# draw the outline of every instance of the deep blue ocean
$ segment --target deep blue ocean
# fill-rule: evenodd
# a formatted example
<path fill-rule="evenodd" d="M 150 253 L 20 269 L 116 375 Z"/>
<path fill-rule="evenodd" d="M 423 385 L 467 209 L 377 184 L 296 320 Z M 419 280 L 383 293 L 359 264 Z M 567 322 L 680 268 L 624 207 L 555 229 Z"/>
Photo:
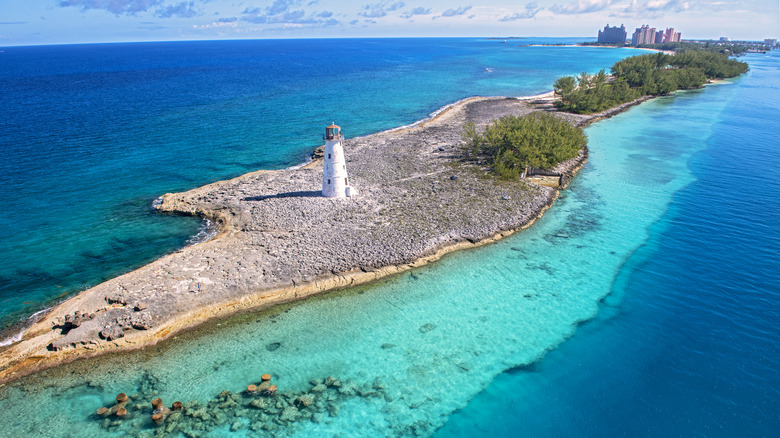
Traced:
<path fill-rule="evenodd" d="M 77 362 L 0 388 L 0 436 L 151 435 L 155 427 L 145 414 L 107 428 L 90 415 L 118 392 L 206 402 L 224 389 L 238 392 L 262 372 L 272 372 L 282 392 L 305 389 L 310 379 L 331 375 L 360 384 L 383 379 L 389 388 L 384 398 L 348 397 L 336 400 L 338 415 L 269 431 L 248 415 L 213 429 L 207 436 L 705 436 L 775 436 L 780 428 L 780 149 L 780 53 L 746 55 L 750 73 L 725 83 L 653 100 L 588 128 L 591 160 L 548 213 L 530 229 L 488 247 L 451 255 L 433 265 L 365 287 L 339 292 L 190 333 L 148 351 Z M 149 204 L 162 193 L 187 189 L 261 168 L 284 168 L 306 160 L 326 124 L 336 120 L 349 138 L 415 122 L 444 105 L 472 95 L 527 95 L 549 91 L 557 76 L 608 68 L 614 61 L 641 52 L 593 48 L 529 47 L 525 44 L 574 40 L 380 39 L 151 43 L 3 48 L 0 58 L 0 148 L 0 197 L 6 205 L 0 249 L 0 317 L 6 327 L 63 297 L 142 265 L 189 242 L 204 228 L 200 220 L 152 214 Z"/>

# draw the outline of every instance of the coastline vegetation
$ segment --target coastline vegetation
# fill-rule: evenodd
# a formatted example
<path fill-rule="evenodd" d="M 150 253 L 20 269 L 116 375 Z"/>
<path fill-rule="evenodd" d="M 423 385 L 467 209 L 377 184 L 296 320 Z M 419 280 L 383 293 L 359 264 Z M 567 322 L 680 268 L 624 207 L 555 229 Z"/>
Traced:
<path fill-rule="evenodd" d="M 577 77 L 569 76 L 561 77 L 553 83 L 555 93 L 561 98 L 555 103 L 558 108 L 565 111 L 581 114 L 589 114 L 602 111 L 644 96 L 666 95 L 677 90 L 700 88 L 710 79 L 736 77 L 748 71 L 748 64 L 730 58 L 724 54 L 700 50 L 689 50 L 673 55 L 659 53 L 634 56 L 618 61 L 611 69 L 611 77 L 602 70 L 596 75 L 591 76 L 584 72 Z"/>
<path fill-rule="evenodd" d="M 679 42 L 674 42 L 651 44 L 641 44 L 637 46 L 631 46 L 630 43 L 620 44 L 614 43 L 582 42 L 577 44 L 585 46 L 618 47 L 632 47 L 668 51 L 673 51 L 677 53 L 681 53 L 687 51 L 705 51 L 715 53 L 719 53 L 731 56 L 740 56 L 745 53 L 754 50 L 768 51 L 772 48 L 760 43 L 738 42 L 706 41 L 681 41 Z"/>
<path fill-rule="evenodd" d="M 728 43 L 711 41 L 699 42 L 692 42 L 683 41 L 679 42 L 673 42 L 653 44 L 643 44 L 636 47 L 668 51 L 672 51 L 679 53 L 694 51 L 703 51 L 713 53 L 718 53 L 730 56 L 740 56 L 752 49 L 758 49 L 769 50 L 769 48 L 763 44 L 751 45 L 736 43 Z"/>
<path fill-rule="evenodd" d="M 564 161 L 576 157 L 580 149 L 584 149 L 587 144 L 587 138 L 581 128 L 575 127 L 565 120 L 544 112 L 536 112 L 518 117 L 510 115 L 493 121 L 482 134 L 478 133 L 473 123 L 466 123 L 462 136 L 469 156 L 473 160 L 483 162 L 489 165 L 493 173 L 504 179 L 514 179 L 523 175 L 527 167 L 533 167 L 549 169 Z"/>

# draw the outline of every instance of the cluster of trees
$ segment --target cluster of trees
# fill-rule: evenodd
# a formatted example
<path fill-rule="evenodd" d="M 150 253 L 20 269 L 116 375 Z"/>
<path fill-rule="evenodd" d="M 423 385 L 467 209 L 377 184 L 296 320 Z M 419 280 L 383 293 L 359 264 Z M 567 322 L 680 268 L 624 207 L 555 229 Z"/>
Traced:
<path fill-rule="evenodd" d="M 719 41 L 703 41 L 697 42 L 681 41 L 679 42 L 674 42 L 654 44 L 643 44 L 636 47 L 680 52 L 691 50 L 701 50 L 728 55 L 739 56 L 751 49 L 757 49 L 767 51 L 772 48 L 762 44 L 731 42 L 726 43 Z M 623 44 L 590 42 L 581 42 L 580 45 L 587 46 L 627 47 L 630 47 L 630 43 Z"/>
<path fill-rule="evenodd" d="M 506 116 L 492 122 L 481 135 L 473 123 L 466 124 L 463 133 L 463 139 L 470 157 L 475 160 L 486 162 L 495 174 L 506 179 L 517 178 L 522 175 L 526 167 L 551 168 L 563 161 L 576 157 L 579 150 L 587 146 L 587 138 L 581 128 L 575 127 L 565 120 L 544 112 L 536 112 L 523 116 Z"/>
<path fill-rule="evenodd" d="M 688 50 L 674 55 L 669 55 L 662 52 L 630 57 L 617 62 L 612 67 L 612 77 L 608 76 L 603 70 L 593 76 L 583 73 L 578 77 L 561 77 L 553 84 L 555 92 L 561 99 L 556 102 L 557 108 L 571 112 L 585 114 L 602 111 L 645 95 L 663 95 L 681 89 L 699 88 L 710 79 L 734 77 L 746 72 L 748 68 L 748 64 L 734 60 L 723 54 L 700 50 Z"/>
<path fill-rule="evenodd" d="M 560 98 L 555 104 L 560 109 L 574 113 L 587 114 L 601 111 L 634 100 L 642 95 L 640 91 L 634 88 L 632 89 L 625 78 L 610 78 L 602 69 L 598 74 L 591 76 L 584 72 L 577 77 L 569 76 L 559 78 L 553 84 L 555 92 Z"/>

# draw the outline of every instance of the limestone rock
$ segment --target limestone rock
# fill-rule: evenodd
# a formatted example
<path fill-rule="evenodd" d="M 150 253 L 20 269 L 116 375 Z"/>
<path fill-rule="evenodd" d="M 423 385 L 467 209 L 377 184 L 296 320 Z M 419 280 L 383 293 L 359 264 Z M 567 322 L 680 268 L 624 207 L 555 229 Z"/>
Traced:
<path fill-rule="evenodd" d="M 93 319 L 95 315 L 93 314 L 88 314 L 85 312 L 81 312 L 77 311 L 73 314 L 66 315 L 63 324 L 64 328 L 68 330 L 74 328 L 80 327 L 83 322 Z"/>
<path fill-rule="evenodd" d="M 121 315 L 115 319 L 117 325 L 125 330 L 133 329 L 140 330 L 146 330 L 152 327 L 152 316 L 147 312 L 139 312 L 135 313 L 126 313 Z"/>
<path fill-rule="evenodd" d="M 115 304 L 126 305 L 126 299 L 123 295 L 117 294 L 112 294 L 105 297 L 105 301 L 109 304 Z"/>
<path fill-rule="evenodd" d="M 124 336 L 124 332 L 122 327 L 115 325 L 105 326 L 107 327 L 100 331 L 100 336 L 104 339 L 108 341 L 118 339 Z"/>
<path fill-rule="evenodd" d="M 150 314 L 146 312 L 138 313 L 132 315 L 130 319 L 132 327 L 138 330 L 146 330 L 152 327 L 152 318 Z"/>

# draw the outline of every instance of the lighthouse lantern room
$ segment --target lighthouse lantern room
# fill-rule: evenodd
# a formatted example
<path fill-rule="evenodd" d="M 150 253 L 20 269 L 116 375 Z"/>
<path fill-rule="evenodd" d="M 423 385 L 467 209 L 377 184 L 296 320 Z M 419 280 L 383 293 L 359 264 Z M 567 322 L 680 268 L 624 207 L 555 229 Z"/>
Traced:
<path fill-rule="evenodd" d="M 356 195 L 356 190 L 350 186 L 347 173 L 343 148 L 342 143 L 343 137 L 340 132 L 340 127 L 334 124 L 326 127 L 326 132 L 323 138 L 325 142 L 322 190 L 323 196 L 333 198 L 342 198 L 351 197 Z"/>

